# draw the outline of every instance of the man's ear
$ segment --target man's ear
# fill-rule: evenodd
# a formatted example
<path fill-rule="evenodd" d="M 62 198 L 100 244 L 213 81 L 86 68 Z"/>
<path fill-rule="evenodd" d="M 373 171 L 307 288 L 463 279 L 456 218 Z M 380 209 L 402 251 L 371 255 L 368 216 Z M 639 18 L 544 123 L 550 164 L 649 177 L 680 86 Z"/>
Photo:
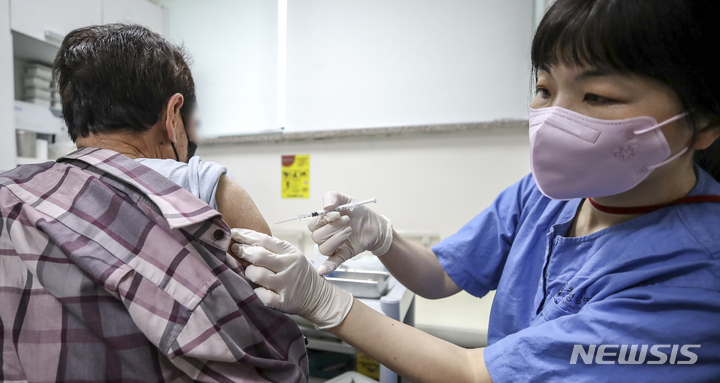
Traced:
<path fill-rule="evenodd" d="M 180 110 L 184 103 L 184 98 L 182 94 L 176 93 L 170 97 L 166 106 L 165 123 L 165 128 L 167 132 L 169 140 L 174 143 L 177 143 L 180 137 L 181 131 L 184 131 L 184 126 Z"/>

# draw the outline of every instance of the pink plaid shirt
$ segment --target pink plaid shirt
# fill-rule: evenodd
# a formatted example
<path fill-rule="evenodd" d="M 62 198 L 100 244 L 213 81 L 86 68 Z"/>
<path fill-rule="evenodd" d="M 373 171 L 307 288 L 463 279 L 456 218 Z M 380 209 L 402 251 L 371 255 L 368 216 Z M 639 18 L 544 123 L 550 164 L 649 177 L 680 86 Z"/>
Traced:
<path fill-rule="evenodd" d="M 129 381 L 134 382 L 184 381 L 305 382 L 308 378 L 308 362 L 303 336 L 291 318 L 264 306 L 242 275 L 242 268 L 226 251 L 230 243 L 230 232 L 219 213 L 197 198 L 149 168 L 118 153 L 102 149 L 84 148 L 55 162 L 22 166 L 0 175 L 0 319 L 2 350 L 0 381 L 65 382 Z"/>

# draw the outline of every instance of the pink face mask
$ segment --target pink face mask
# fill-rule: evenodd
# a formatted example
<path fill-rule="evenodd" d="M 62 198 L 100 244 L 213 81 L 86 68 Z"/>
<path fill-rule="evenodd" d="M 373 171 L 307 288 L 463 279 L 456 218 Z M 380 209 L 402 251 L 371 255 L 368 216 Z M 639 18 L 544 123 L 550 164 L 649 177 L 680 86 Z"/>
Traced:
<path fill-rule="evenodd" d="M 687 151 L 687 147 L 672 156 L 668 143 L 659 128 L 684 117 L 684 113 L 658 124 L 652 117 L 642 117 L 620 120 L 604 120 L 591 118 L 561 107 L 549 107 L 540 109 L 529 108 L 532 173 L 540 191 L 547 197 L 558 200 L 568 200 L 578 198 L 594 198 L 618 194 L 634 188 L 655 169 L 677 158 Z"/>

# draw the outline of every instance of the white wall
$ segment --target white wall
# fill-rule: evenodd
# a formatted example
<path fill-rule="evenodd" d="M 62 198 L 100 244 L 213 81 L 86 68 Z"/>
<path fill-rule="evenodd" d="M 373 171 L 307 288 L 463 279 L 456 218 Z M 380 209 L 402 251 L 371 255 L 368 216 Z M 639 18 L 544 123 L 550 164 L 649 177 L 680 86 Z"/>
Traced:
<path fill-rule="evenodd" d="M 526 0 L 362 0 L 290 0 L 288 4 L 287 57 L 287 131 L 297 131 L 463 122 L 477 122 L 508 118 L 526 118 L 529 82 L 529 54 L 533 23 L 533 3 Z M 278 67 L 277 0 L 160 0 L 168 12 L 169 38 L 176 43 L 183 43 L 194 58 L 193 68 L 204 124 L 200 134 L 206 138 L 278 129 Z"/>
<path fill-rule="evenodd" d="M 530 69 L 529 55 L 533 23 L 533 3 L 526 0 L 374 0 L 352 1 L 324 0 L 294 0 L 288 2 L 287 115 L 288 131 L 486 121 L 505 118 L 526 119 Z"/>
<path fill-rule="evenodd" d="M 206 137 L 233 135 L 242 132 L 254 132 L 277 128 L 277 1 L 271 0 L 162 0 L 167 10 L 169 40 L 184 46 L 193 59 L 191 67 L 196 85 L 201 123 L 200 134 Z"/>
<path fill-rule="evenodd" d="M 148 0 L 102 0 L 102 23 L 108 23 L 121 22 L 139 24 L 163 35 L 167 35 L 166 26 L 166 21 L 164 15 L 164 9 L 160 6 L 153 3 Z"/>
<path fill-rule="evenodd" d="M 534 19 L 533 30 L 536 30 L 538 26 L 549 7 L 553 4 L 555 0 L 534 0 Z"/>
<path fill-rule="evenodd" d="M 529 172 L 529 144 L 526 131 L 497 131 L 444 134 L 433 134 L 248 145 L 200 147 L 198 154 L 205 160 L 212 160 L 227 166 L 234 178 L 246 188 L 270 224 L 321 207 L 324 191 L 337 190 L 358 198 L 377 197 L 378 201 L 372 208 L 391 218 L 396 229 L 409 231 L 437 232 L 443 238 L 452 234 L 494 200 L 497 194 Z M 464 292 L 448 299 L 433 301 L 418 299 L 417 310 L 417 323 L 421 326 L 451 326 L 482 333 L 486 333 L 492 296 L 479 300 Z M 310 154 L 310 177 L 311 199 L 281 199 L 281 158 L 282 154 Z M 305 228 L 303 222 L 280 227 Z"/>

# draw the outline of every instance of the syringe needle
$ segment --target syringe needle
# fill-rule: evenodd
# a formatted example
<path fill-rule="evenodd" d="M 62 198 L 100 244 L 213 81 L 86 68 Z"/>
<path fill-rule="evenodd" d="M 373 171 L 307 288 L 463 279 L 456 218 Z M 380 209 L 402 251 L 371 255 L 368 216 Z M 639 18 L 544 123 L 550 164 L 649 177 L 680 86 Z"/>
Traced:
<path fill-rule="evenodd" d="M 299 218 L 292 218 L 294 219 L 290 219 L 278 222 L 273 225 L 276 225 L 286 223 L 292 221 L 299 220 Z"/>
<path fill-rule="evenodd" d="M 336 211 L 353 210 L 355 207 L 370 203 L 375 203 L 377 199 L 373 198 L 367 200 L 361 201 L 356 201 L 354 200 L 350 203 L 339 206 L 331 211 Z M 301 214 L 294 218 L 283 221 L 278 222 L 273 225 L 281 224 L 292 221 L 298 220 L 302 220 L 306 218 L 314 217 L 328 213 L 329 211 L 321 210 L 305 214 Z"/>

